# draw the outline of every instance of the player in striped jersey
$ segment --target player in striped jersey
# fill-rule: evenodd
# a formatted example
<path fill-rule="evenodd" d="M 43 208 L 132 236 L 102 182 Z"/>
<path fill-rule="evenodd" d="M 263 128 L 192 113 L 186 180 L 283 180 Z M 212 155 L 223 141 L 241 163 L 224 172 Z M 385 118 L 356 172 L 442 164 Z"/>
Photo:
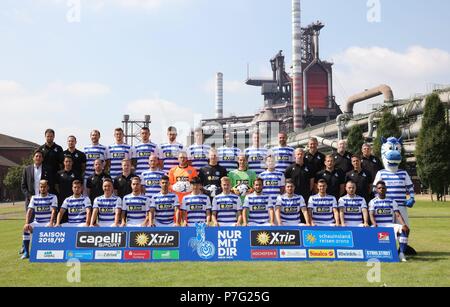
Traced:
<path fill-rule="evenodd" d="M 199 172 L 201 168 L 208 166 L 208 159 L 209 153 L 211 146 L 203 144 L 204 142 L 204 137 L 202 128 L 197 128 L 194 132 L 194 137 L 195 143 L 188 148 L 188 158 L 191 163 L 191 165 L 198 170 Z"/>
<path fill-rule="evenodd" d="M 143 172 L 140 177 L 142 186 L 145 191 L 145 195 L 151 199 L 154 195 L 159 193 L 161 189 L 160 182 L 161 178 L 164 176 L 164 172 L 159 169 L 159 160 L 157 154 L 152 154 L 149 159 L 148 164 L 149 162 L 149 170 Z"/>
<path fill-rule="evenodd" d="M 151 142 L 150 137 L 151 133 L 148 127 L 143 127 L 140 132 L 142 143 L 136 145 L 133 149 L 132 156 L 136 166 L 135 175 L 139 176 L 148 169 L 148 165 L 149 157 L 153 154 L 157 154 L 159 157 L 159 148 L 157 144 Z"/>
<path fill-rule="evenodd" d="M 309 215 L 311 218 L 311 226 L 339 226 L 339 215 L 337 207 L 337 202 L 335 197 L 327 194 L 327 183 L 324 179 L 320 179 L 317 184 L 318 194 L 310 197 L 308 204 Z"/>
<path fill-rule="evenodd" d="M 23 241 L 24 253 L 21 258 L 24 259 L 29 259 L 29 251 L 31 236 L 32 232 L 35 227 L 53 227 L 58 207 L 58 202 L 56 196 L 48 193 L 49 185 L 47 180 L 41 180 L 39 183 L 39 195 L 32 196 L 27 211 L 25 224 L 23 228 Z M 33 213 L 34 215 L 34 220 L 32 221 Z"/>
<path fill-rule="evenodd" d="M 109 172 L 111 177 L 114 178 L 122 174 L 122 161 L 126 159 L 131 160 L 132 158 L 132 147 L 124 142 L 124 133 L 122 128 L 116 128 L 114 134 L 115 140 L 115 144 L 108 146 L 107 164 L 109 167 Z"/>
<path fill-rule="evenodd" d="M 274 205 L 270 196 L 263 194 L 263 180 L 259 178 L 255 180 L 254 187 L 254 193 L 250 195 L 246 196 L 243 207 L 243 226 L 274 226 Z M 248 213 L 248 219 L 246 218 Z"/>
<path fill-rule="evenodd" d="M 122 203 L 121 199 L 113 194 L 113 183 L 111 179 L 105 178 L 103 184 L 104 195 L 96 198 L 93 205 L 93 212 L 91 222 L 91 227 L 118 227 L 120 224 L 120 222 Z"/>
<path fill-rule="evenodd" d="M 369 217 L 368 213 L 367 204 L 364 198 L 360 196 L 356 195 L 356 183 L 352 181 L 348 181 L 346 184 L 346 190 L 347 194 L 339 199 L 338 206 L 339 211 L 340 215 L 340 225 L 344 227 L 348 226 L 351 227 L 369 227 Z"/>
<path fill-rule="evenodd" d="M 165 174 L 168 175 L 170 170 L 178 165 L 178 156 L 180 151 L 184 151 L 184 146 L 181 144 L 176 142 L 177 134 L 177 129 L 174 127 L 169 127 L 167 134 L 169 141 L 168 143 L 161 144 L 159 148 L 160 150 L 160 160 L 162 164 L 162 168 Z"/>
<path fill-rule="evenodd" d="M 238 170 L 233 171 L 228 174 L 228 178 L 230 178 L 233 192 L 241 197 L 241 202 L 245 201 L 244 200 L 246 195 L 251 194 L 253 191 L 251 187 L 253 186 L 254 182 L 257 178 L 255 171 L 248 170 L 247 165 L 247 161 L 245 155 L 241 154 L 238 158 L 238 166 L 239 164 Z"/>
<path fill-rule="evenodd" d="M 86 156 L 86 166 L 85 175 L 84 179 L 86 180 L 93 175 L 94 175 L 95 171 L 94 164 L 95 160 L 99 159 L 103 162 L 105 162 L 107 158 L 108 154 L 108 149 L 104 146 L 99 143 L 100 138 L 101 134 L 98 130 L 94 130 L 90 133 L 90 137 L 92 144 L 88 146 L 84 147 L 84 152 Z"/>
<path fill-rule="evenodd" d="M 80 180 L 75 180 L 72 184 L 73 195 L 65 199 L 60 209 L 55 227 L 89 227 L 91 218 L 92 210 L 92 205 L 89 197 L 83 196 L 82 193 L 82 184 Z M 60 224 L 63 218 L 66 211 L 68 212 L 68 223 Z"/>
<path fill-rule="evenodd" d="M 194 227 L 196 223 L 205 223 L 209 225 L 211 218 L 211 208 L 212 210 L 211 202 L 209 196 L 202 194 L 202 181 L 197 177 L 192 180 L 193 190 L 191 194 L 184 196 L 180 209 L 182 210 L 183 226 Z"/>
<path fill-rule="evenodd" d="M 148 214 L 150 210 L 150 199 L 144 195 L 142 193 L 141 179 L 138 177 L 134 177 L 131 182 L 132 192 L 131 194 L 127 195 L 123 198 L 122 209 L 122 227 L 146 227 L 149 221 Z"/>
<path fill-rule="evenodd" d="M 224 138 L 225 144 L 224 146 L 219 148 L 218 151 L 219 161 L 219 165 L 226 168 L 227 172 L 230 172 L 238 169 L 238 157 L 241 153 L 241 150 L 238 148 L 233 146 L 233 141 L 232 137 L 230 133 L 226 133 Z"/>
<path fill-rule="evenodd" d="M 272 155 L 272 152 L 266 148 L 260 147 L 260 137 L 259 132 L 254 132 L 252 137 L 253 143 L 252 147 L 247 148 L 244 152 L 248 162 L 248 168 L 253 171 L 258 175 L 262 173 L 265 169 L 265 161 L 267 157 Z"/>
<path fill-rule="evenodd" d="M 409 228 L 403 218 L 399 210 L 399 207 L 394 199 L 387 198 L 386 191 L 387 187 L 385 182 L 379 181 L 376 185 L 376 189 L 377 197 L 370 201 L 369 206 L 369 211 L 372 227 L 388 227 L 393 228 L 399 242 L 400 250 L 399 257 L 402 262 L 406 262 L 405 252 L 408 245 Z"/>
<path fill-rule="evenodd" d="M 169 227 L 180 226 L 179 217 L 179 210 L 180 204 L 177 195 L 169 192 L 169 178 L 166 176 L 162 176 L 160 183 L 161 189 L 160 193 L 154 195 L 151 200 L 150 211 L 150 227 Z"/>
<path fill-rule="evenodd" d="M 269 155 L 266 160 L 267 170 L 260 174 L 259 176 L 263 181 L 263 195 L 269 195 L 273 203 L 275 203 L 278 196 L 282 195 L 284 193 L 285 179 L 284 173 L 275 170 L 275 159 Z"/>
<path fill-rule="evenodd" d="M 227 177 L 223 177 L 221 180 L 221 187 L 223 192 L 215 197 L 213 200 L 212 207 L 213 214 L 212 215 L 212 224 L 215 226 L 225 227 L 230 226 L 239 226 L 242 221 L 242 205 L 241 198 L 235 194 L 231 193 L 231 180 Z"/>
<path fill-rule="evenodd" d="M 286 169 L 295 162 L 294 148 L 287 146 L 287 135 L 285 132 L 281 132 L 278 134 L 279 146 L 272 148 L 272 153 L 276 163 L 276 167 L 275 167 L 277 171 L 285 173 Z"/>
<path fill-rule="evenodd" d="M 306 225 L 301 223 L 301 211 L 305 218 L 307 226 L 310 226 L 310 221 L 306 204 L 304 198 L 300 195 L 294 194 L 295 189 L 295 185 L 293 179 L 287 179 L 285 188 L 286 194 L 278 196 L 275 206 L 275 213 L 276 221 L 279 226 L 293 226 Z"/>

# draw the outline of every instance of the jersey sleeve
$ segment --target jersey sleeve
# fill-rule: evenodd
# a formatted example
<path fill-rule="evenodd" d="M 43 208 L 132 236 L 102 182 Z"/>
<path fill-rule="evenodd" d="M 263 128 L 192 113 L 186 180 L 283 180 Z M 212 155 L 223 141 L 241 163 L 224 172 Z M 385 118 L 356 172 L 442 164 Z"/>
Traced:
<path fill-rule="evenodd" d="M 116 205 L 115 208 L 118 209 L 122 209 L 122 201 L 120 197 L 118 197 L 116 201 Z"/>
<path fill-rule="evenodd" d="M 276 200 L 275 207 L 281 207 L 282 205 L 282 196 L 280 196 L 282 195 L 278 196 Z"/>
<path fill-rule="evenodd" d="M 35 209 L 34 202 L 34 196 L 32 196 L 30 202 L 28 206 L 28 209 L 32 209 L 33 211 Z"/>
<path fill-rule="evenodd" d="M 371 200 L 368 205 L 368 208 L 370 212 L 374 212 L 375 211 L 374 204 L 374 200 Z"/>
<path fill-rule="evenodd" d="M 174 207 L 180 207 L 180 204 L 178 196 L 175 196 L 174 201 Z"/>
<path fill-rule="evenodd" d="M 92 204 L 90 199 L 88 198 L 90 197 L 85 197 L 84 201 L 84 205 L 86 209 L 88 208 L 92 208 Z"/>
<path fill-rule="evenodd" d="M 410 195 L 414 195 L 414 185 L 409 175 L 405 170 L 406 175 L 405 178 L 405 182 L 407 193 Z"/>
<path fill-rule="evenodd" d="M 54 195 L 53 194 L 51 206 L 53 208 L 58 208 L 58 201 L 56 196 Z"/>
<path fill-rule="evenodd" d="M 249 198 L 247 195 L 244 200 L 244 204 L 242 206 L 243 209 L 248 208 L 249 208 Z"/>
<path fill-rule="evenodd" d="M 381 179 L 381 173 L 379 170 L 376 175 L 373 182 L 373 189 L 375 192 L 376 186 L 376 185 Z"/>
<path fill-rule="evenodd" d="M 392 202 L 394 213 L 395 211 L 399 212 L 399 208 L 398 204 L 394 199 Z"/>
<path fill-rule="evenodd" d="M 361 200 L 362 200 L 361 204 L 361 208 L 366 209 L 368 208 L 368 206 L 366 201 L 363 197 Z"/>
<path fill-rule="evenodd" d="M 145 208 L 146 212 L 150 211 L 151 203 L 151 198 L 147 197 L 146 197 L 145 204 Z"/>
<path fill-rule="evenodd" d="M 212 208 L 212 206 L 211 201 L 209 197 L 207 197 L 206 200 L 206 208 L 207 210 L 211 210 Z"/>
<path fill-rule="evenodd" d="M 216 197 L 215 197 L 212 202 L 212 211 L 218 211 L 217 201 Z"/>
<path fill-rule="evenodd" d="M 93 209 L 98 208 L 99 208 L 98 203 L 98 198 L 95 198 L 94 201 L 93 205 Z"/>
<path fill-rule="evenodd" d="M 110 146 L 106 146 L 105 155 L 105 160 L 110 160 L 111 158 L 111 153 L 109 147 Z"/>
<path fill-rule="evenodd" d="M 180 210 L 186 211 L 186 197 L 183 197 L 182 202 L 180 206 Z"/>
<path fill-rule="evenodd" d="M 337 205 L 337 201 L 335 197 L 333 196 L 332 195 L 333 201 L 332 209 L 333 208 L 337 208 L 338 206 Z"/>
<path fill-rule="evenodd" d="M 63 205 L 62 203 L 61 208 L 65 209 L 66 211 L 68 206 L 67 198 L 63 201 Z"/>
<path fill-rule="evenodd" d="M 307 207 L 306 203 L 303 197 L 303 196 L 300 195 L 300 208 L 304 208 Z"/>
<path fill-rule="evenodd" d="M 344 197 L 340 197 L 342 198 L 339 198 L 338 203 L 338 208 L 344 208 L 345 206 L 345 204 Z"/>
<path fill-rule="evenodd" d="M 269 208 L 273 208 L 275 207 L 275 203 L 273 199 L 269 197 L 269 199 L 267 207 L 267 208 L 271 209 Z"/>
<path fill-rule="evenodd" d="M 236 199 L 237 205 L 237 209 L 238 211 L 242 211 L 243 209 L 242 201 L 240 197 L 237 197 Z"/>

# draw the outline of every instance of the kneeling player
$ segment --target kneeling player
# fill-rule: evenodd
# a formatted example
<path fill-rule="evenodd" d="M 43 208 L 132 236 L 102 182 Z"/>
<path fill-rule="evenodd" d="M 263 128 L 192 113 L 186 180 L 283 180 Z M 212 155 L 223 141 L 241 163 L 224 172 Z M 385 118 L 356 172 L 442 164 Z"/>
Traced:
<path fill-rule="evenodd" d="M 32 232 L 35 227 L 53 227 L 55 218 L 57 213 L 58 205 L 57 196 L 48 193 L 48 182 L 45 180 L 41 180 L 39 183 L 39 190 L 40 194 L 31 198 L 30 202 L 26 216 L 26 220 L 25 224 L 23 228 L 23 239 L 24 253 L 21 258 L 25 259 L 29 258 L 29 251 L 31 236 Z M 32 223 L 31 220 L 34 212 L 34 220 Z"/>
<path fill-rule="evenodd" d="M 83 196 L 82 187 L 82 181 L 76 180 L 72 183 L 72 187 L 73 195 L 70 197 L 65 199 L 60 209 L 60 211 L 57 217 L 57 222 L 55 227 L 63 226 L 61 227 L 89 227 L 91 218 L 92 209 L 91 200 L 87 197 Z M 61 224 L 61 221 L 66 211 L 68 211 L 68 223 Z"/>
<path fill-rule="evenodd" d="M 241 198 L 237 195 L 231 192 L 231 180 L 227 177 L 223 177 L 221 180 L 222 193 L 218 195 L 213 199 L 212 210 L 213 211 L 212 218 L 212 222 L 214 226 L 226 227 L 239 226 L 242 221 L 242 205 Z"/>
<path fill-rule="evenodd" d="M 128 226 L 129 227 L 145 227 L 149 224 L 150 199 L 143 194 L 142 195 L 142 190 L 141 179 L 138 177 L 133 177 L 131 183 L 132 193 L 124 197 L 122 205 L 122 227 Z"/>
<path fill-rule="evenodd" d="M 317 195 L 311 196 L 308 202 L 308 207 L 309 213 L 311 217 L 311 226 L 339 226 L 339 215 L 337 207 L 337 202 L 334 196 L 329 195 L 326 193 L 327 189 L 327 183 L 324 179 L 320 179 L 317 184 L 317 187 L 319 192 Z"/>
<path fill-rule="evenodd" d="M 205 223 L 209 225 L 211 218 L 211 203 L 209 195 L 202 194 L 202 189 L 203 187 L 201 179 L 197 177 L 192 180 L 193 190 L 191 194 L 187 195 L 183 198 L 182 204 L 180 208 L 182 210 L 183 226 L 194 227 L 196 223 Z"/>
<path fill-rule="evenodd" d="M 395 200 L 386 198 L 386 183 L 383 181 L 379 181 L 376 185 L 376 191 L 378 196 L 369 202 L 369 212 L 373 227 L 386 227 L 393 228 L 399 241 L 400 250 L 399 257 L 402 262 L 406 262 L 405 251 L 408 243 L 409 229 L 404 220 L 401 214 L 398 206 Z M 402 224 L 394 224 L 395 219 Z"/>
<path fill-rule="evenodd" d="M 91 221 L 91 227 L 120 227 L 120 222 L 122 202 L 121 199 L 113 194 L 113 183 L 111 179 L 104 179 L 103 185 L 104 195 L 96 198 L 93 205 L 93 213 Z"/>
<path fill-rule="evenodd" d="M 250 195 L 246 196 L 243 207 L 243 226 L 274 226 L 274 206 L 270 195 L 263 195 L 263 181 L 260 177 L 254 181 L 254 193 Z M 248 213 L 248 219 L 246 218 Z"/>
<path fill-rule="evenodd" d="M 356 183 L 352 181 L 348 181 L 346 184 L 346 190 L 347 194 L 339 199 L 338 207 L 340 215 L 340 220 L 341 226 L 346 227 L 346 226 L 353 227 L 369 227 L 369 219 L 367 205 L 365 199 L 355 194 L 356 192 Z"/>
<path fill-rule="evenodd" d="M 179 216 L 179 206 L 180 206 L 177 195 L 169 192 L 169 185 L 170 185 L 168 176 L 163 176 L 160 181 L 161 188 L 161 192 L 153 196 L 150 207 L 150 227 L 180 227 Z"/>
<path fill-rule="evenodd" d="M 303 197 L 299 195 L 294 194 L 295 188 L 294 183 L 292 179 L 287 179 L 285 188 L 286 192 L 284 195 L 280 195 L 277 199 L 275 207 L 275 213 L 277 224 L 280 226 L 304 226 L 305 224 L 301 224 L 301 218 L 300 216 L 302 212 L 306 221 L 306 226 L 310 226 L 309 216 L 305 201 Z"/>

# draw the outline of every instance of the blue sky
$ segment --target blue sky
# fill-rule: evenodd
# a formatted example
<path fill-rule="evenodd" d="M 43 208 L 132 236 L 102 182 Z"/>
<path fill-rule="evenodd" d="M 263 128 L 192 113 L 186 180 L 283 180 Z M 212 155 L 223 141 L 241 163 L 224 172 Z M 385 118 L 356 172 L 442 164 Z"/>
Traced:
<path fill-rule="evenodd" d="M 67 134 L 78 135 L 80 147 L 88 143 L 89 130 L 96 128 L 103 132 L 102 144 L 112 143 L 112 130 L 121 124 L 122 115 L 128 113 L 138 120 L 146 114 L 153 115 L 152 129 L 155 142 L 164 141 L 164 129 L 171 124 L 177 125 L 185 133 L 200 117 L 208 118 L 214 115 L 214 80 L 216 72 L 223 71 L 225 80 L 225 114 L 253 114 L 263 103 L 259 88 L 244 86 L 248 62 L 251 75 L 262 76 L 270 74 L 269 59 L 280 50 L 285 50 L 287 65 L 291 65 L 291 0 L 80 0 L 81 22 L 70 23 L 66 18 L 76 0 L 2 0 L 0 4 L 0 102 L 2 106 L 0 132 L 43 144 L 43 130 L 52 126 L 57 132 L 57 142 L 65 147 Z M 303 0 L 302 5 L 303 25 L 320 19 L 326 26 L 321 34 L 321 59 L 334 62 L 334 91 L 339 103 L 355 93 L 382 83 L 392 85 L 396 98 L 406 98 L 416 93 L 426 92 L 429 83 L 450 84 L 450 57 L 449 22 L 450 2 L 439 0 L 379 0 L 380 10 L 379 22 L 368 22 L 368 0 Z M 365 112 L 371 103 L 380 102 L 376 99 L 358 109 Z"/>

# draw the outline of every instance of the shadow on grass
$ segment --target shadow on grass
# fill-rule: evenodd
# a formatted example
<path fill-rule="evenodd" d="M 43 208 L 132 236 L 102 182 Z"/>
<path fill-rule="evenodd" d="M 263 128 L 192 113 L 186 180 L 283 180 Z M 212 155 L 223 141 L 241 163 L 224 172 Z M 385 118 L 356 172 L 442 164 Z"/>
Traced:
<path fill-rule="evenodd" d="M 431 262 L 450 260 L 450 252 L 433 252 L 425 251 L 423 252 L 419 251 L 417 256 L 413 256 L 409 258 L 414 261 Z"/>

